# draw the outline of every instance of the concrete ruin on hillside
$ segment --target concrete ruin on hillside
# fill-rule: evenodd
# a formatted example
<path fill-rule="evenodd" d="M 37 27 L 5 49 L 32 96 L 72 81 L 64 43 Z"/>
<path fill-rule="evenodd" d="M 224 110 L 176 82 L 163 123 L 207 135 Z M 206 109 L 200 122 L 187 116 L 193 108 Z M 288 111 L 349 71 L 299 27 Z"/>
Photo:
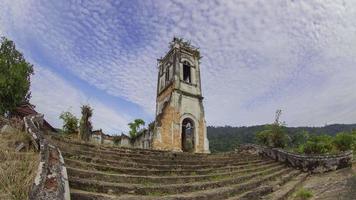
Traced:
<path fill-rule="evenodd" d="M 206 126 L 203 103 L 203 99 L 201 87 L 200 64 L 200 53 L 198 49 L 178 38 L 174 38 L 170 45 L 170 50 L 164 57 L 158 60 L 158 75 L 155 126 L 151 144 L 153 149 L 194 152 L 199 153 L 209 153 L 209 145 Z"/>
<path fill-rule="evenodd" d="M 178 38 L 174 38 L 170 45 L 170 49 L 164 57 L 158 60 L 158 75 L 156 105 L 156 115 L 153 129 L 141 131 L 136 138 L 132 139 L 127 143 L 128 139 L 121 135 L 120 138 L 120 144 L 117 146 L 149 149 L 164 150 L 180 152 L 210 153 L 205 118 L 201 85 L 200 66 L 200 53 L 198 49 Z M 95 140 L 102 141 L 97 135 Z"/>

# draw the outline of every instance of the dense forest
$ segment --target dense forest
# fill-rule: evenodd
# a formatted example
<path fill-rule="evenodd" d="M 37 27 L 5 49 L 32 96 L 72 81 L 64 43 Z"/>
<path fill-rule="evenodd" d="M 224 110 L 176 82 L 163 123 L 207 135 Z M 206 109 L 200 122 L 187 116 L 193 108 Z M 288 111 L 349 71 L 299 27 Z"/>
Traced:
<path fill-rule="evenodd" d="M 255 143 L 255 134 L 265 129 L 265 125 L 256 125 L 258 126 L 240 127 L 234 127 L 228 126 L 220 127 L 208 126 L 207 130 L 210 147 L 211 152 L 220 152 L 231 151 L 235 149 L 239 144 L 250 143 Z M 339 132 L 350 131 L 356 129 L 356 124 L 332 124 L 334 125 L 329 125 L 322 127 L 286 127 L 288 136 L 292 137 L 298 133 L 305 131 L 309 132 L 309 134 L 313 135 L 317 135 L 324 134 L 334 136 Z"/>

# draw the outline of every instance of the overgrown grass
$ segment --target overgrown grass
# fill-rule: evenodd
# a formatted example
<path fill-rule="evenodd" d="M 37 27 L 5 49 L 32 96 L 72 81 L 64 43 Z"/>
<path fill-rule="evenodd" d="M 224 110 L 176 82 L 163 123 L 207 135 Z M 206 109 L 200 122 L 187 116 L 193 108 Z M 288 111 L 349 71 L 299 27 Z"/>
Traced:
<path fill-rule="evenodd" d="M 15 132 L 17 133 L 0 134 L 0 194 L 5 194 L 5 196 L 1 196 L 1 198 L 8 199 L 21 200 L 28 199 L 28 195 L 35 176 L 38 167 L 39 161 L 39 155 L 30 148 L 26 148 L 26 152 L 15 152 L 16 145 L 22 142 L 29 145 L 30 137 L 26 133 L 19 131 Z"/>
<path fill-rule="evenodd" d="M 296 199 L 301 200 L 307 200 L 311 198 L 312 196 L 313 198 L 313 195 L 311 191 L 307 189 L 303 188 L 299 189 L 296 193 Z"/>

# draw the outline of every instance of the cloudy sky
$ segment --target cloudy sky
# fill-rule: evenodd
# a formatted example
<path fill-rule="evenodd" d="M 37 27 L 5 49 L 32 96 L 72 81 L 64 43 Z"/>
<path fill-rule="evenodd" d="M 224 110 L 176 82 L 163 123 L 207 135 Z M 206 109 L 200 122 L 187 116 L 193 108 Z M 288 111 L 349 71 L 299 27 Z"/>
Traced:
<path fill-rule="evenodd" d="M 333 123 L 356 123 L 356 0 L 271 0 L 267 1 L 245 0 L 211 0 L 197 1 L 193 0 L 175 1 L 161 0 L 91 1 L 25 0 L 0 0 L 0 35 L 5 36 L 14 41 L 18 48 L 35 67 L 35 74 L 32 78 L 32 101 L 53 125 L 60 127 L 62 122 L 57 118 L 62 111 L 69 110 L 80 116 L 80 105 L 89 103 L 94 109 L 93 123 L 95 128 L 100 128 L 112 134 L 127 130 L 127 123 L 135 118 L 142 118 L 149 122 L 154 119 L 157 71 L 156 60 L 167 52 L 169 43 L 175 35 L 191 41 L 194 46 L 200 47 L 202 58 L 201 69 L 205 110 L 207 125 L 227 125 L 238 126 L 271 123 L 276 109 L 283 109 L 282 120 L 290 126 L 320 126 Z"/>

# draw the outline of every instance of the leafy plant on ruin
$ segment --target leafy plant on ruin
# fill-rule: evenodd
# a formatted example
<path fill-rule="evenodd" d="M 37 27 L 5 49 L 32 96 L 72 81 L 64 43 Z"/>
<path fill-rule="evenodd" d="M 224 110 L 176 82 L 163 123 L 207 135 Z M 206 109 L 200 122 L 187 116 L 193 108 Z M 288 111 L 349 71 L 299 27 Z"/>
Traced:
<path fill-rule="evenodd" d="M 80 139 L 85 141 L 89 141 L 90 136 L 92 131 L 92 125 L 90 119 L 91 118 L 93 113 L 93 109 L 88 105 L 83 105 L 81 108 L 82 117 L 81 118 L 79 128 L 79 137 Z"/>
<path fill-rule="evenodd" d="M 129 134 L 131 139 L 135 139 L 138 135 L 139 132 L 145 124 L 144 120 L 140 119 L 135 119 L 134 121 L 128 124 L 128 125 L 130 129 Z"/>
<path fill-rule="evenodd" d="M 63 125 L 62 127 L 63 133 L 68 134 L 78 133 L 77 132 L 78 126 L 78 122 L 79 122 L 78 118 L 71 113 L 72 112 L 67 111 L 66 112 L 62 112 L 59 118 L 63 120 Z"/>
<path fill-rule="evenodd" d="M 24 102 L 28 102 L 31 96 L 30 89 L 30 77 L 33 73 L 33 65 L 26 61 L 22 54 L 17 50 L 13 41 L 9 40 L 4 37 L 0 39 L 0 89 L 0 115 L 9 114 L 20 104 Z"/>
<path fill-rule="evenodd" d="M 115 145 L 119 145 L 119 144 L 121 140 L 121 136 L 119 135 L 113 135 L 113 142 Z M 121 135 L 123 134 L 122 132 Z"/>

